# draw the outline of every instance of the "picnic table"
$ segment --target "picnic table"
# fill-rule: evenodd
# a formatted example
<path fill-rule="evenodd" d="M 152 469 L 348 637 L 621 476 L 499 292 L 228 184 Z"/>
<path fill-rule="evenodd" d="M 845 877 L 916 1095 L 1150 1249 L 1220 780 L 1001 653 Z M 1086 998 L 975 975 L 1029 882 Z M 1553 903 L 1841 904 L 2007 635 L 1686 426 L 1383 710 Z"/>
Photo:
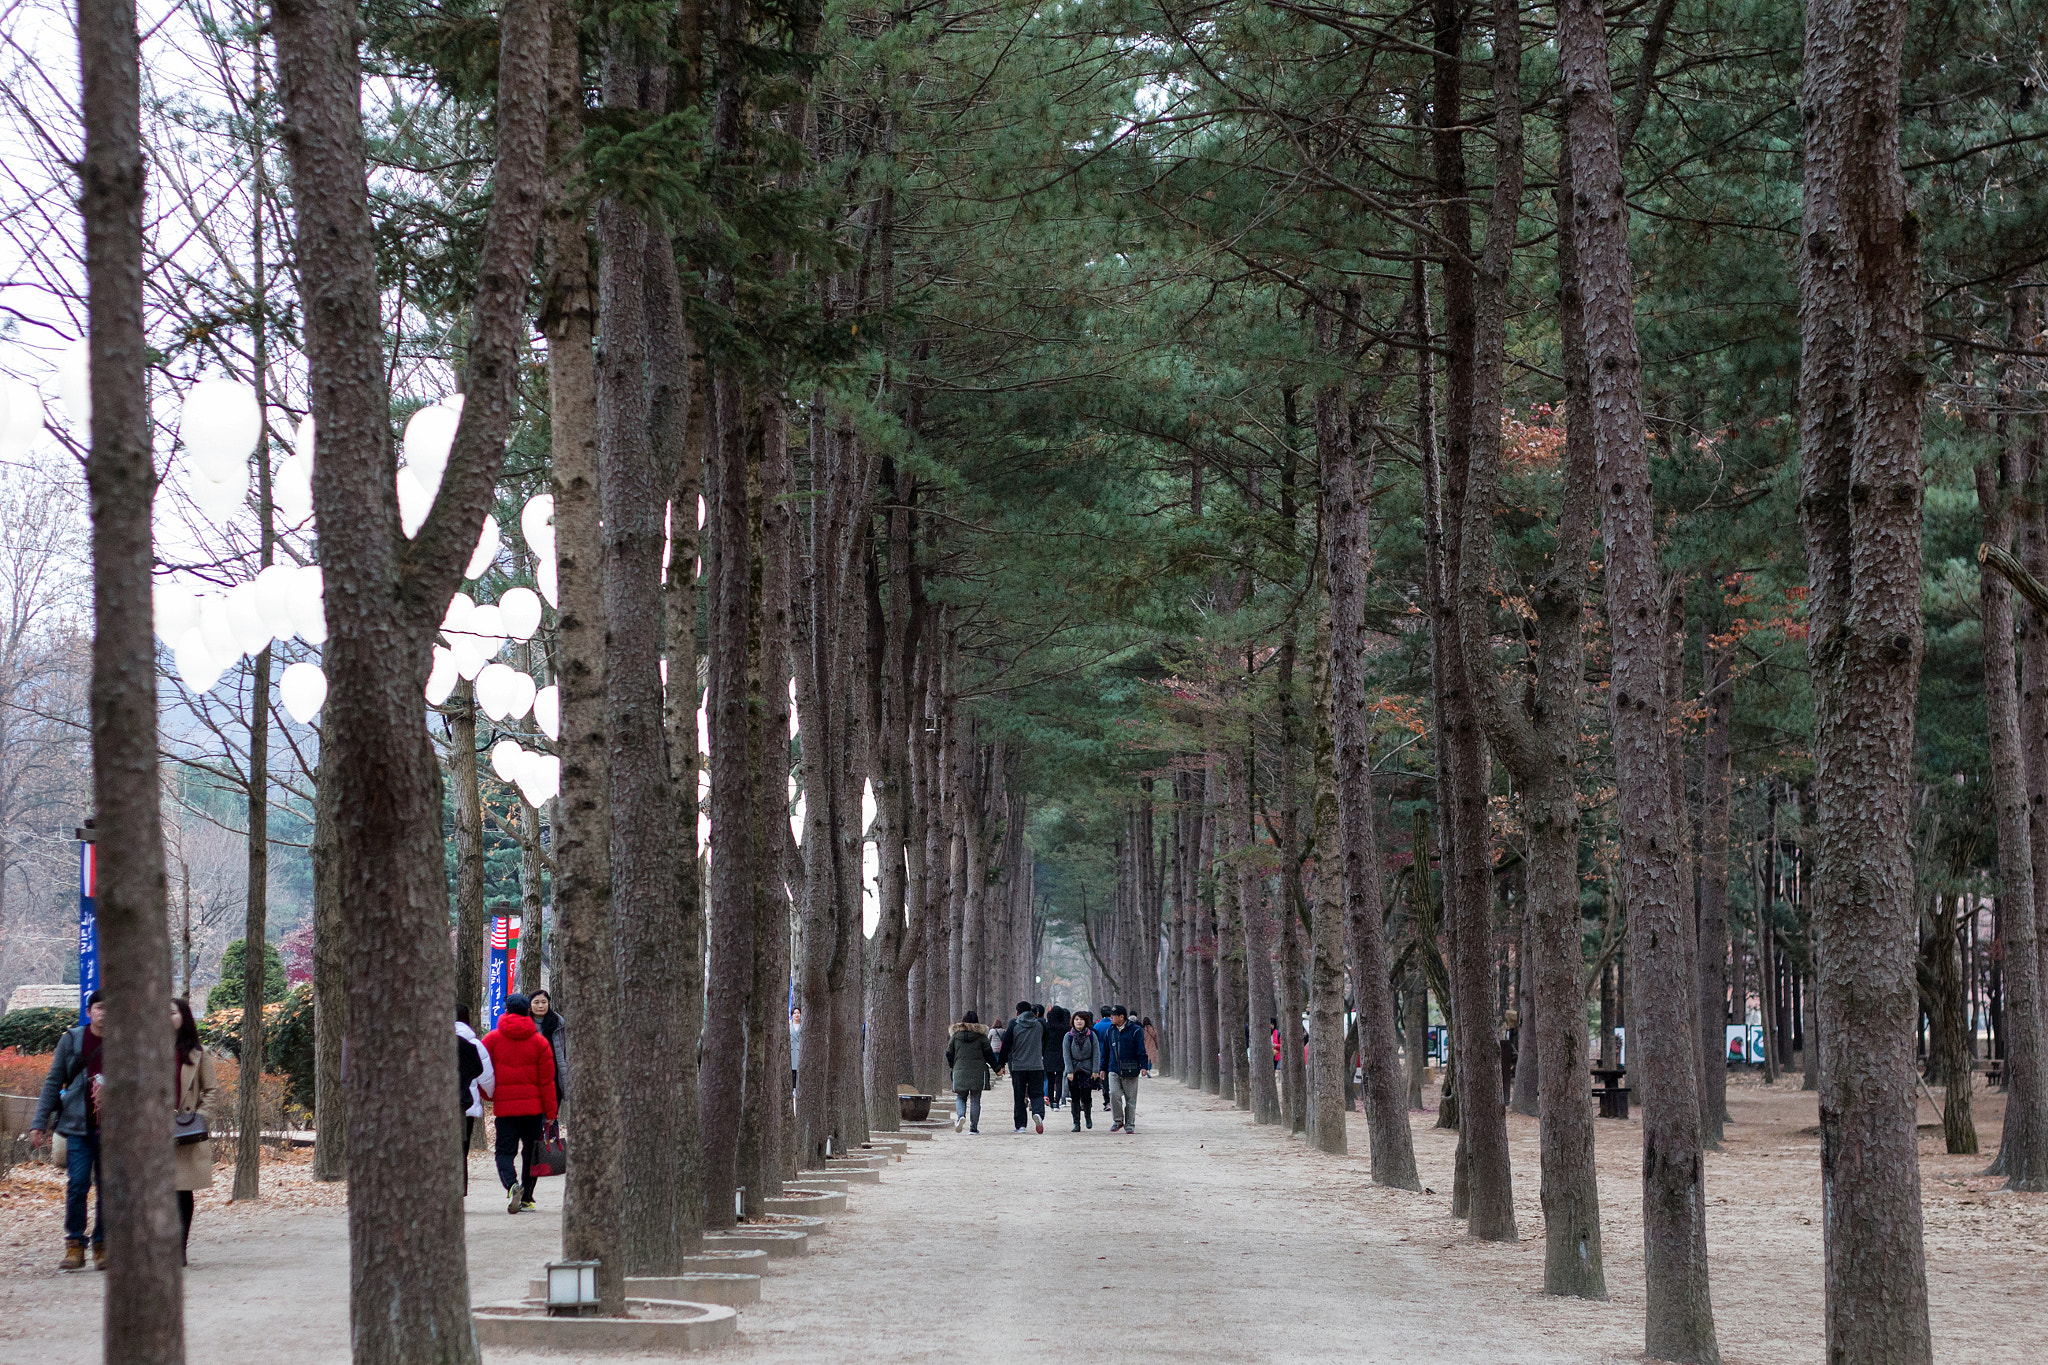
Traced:
<path fill-rule="evenodd" d="M 1593 1093 L 1599 1102 L 1599 1117 L 1626 1120 L 1629 1116 L 1629 1090 L 1620 1083 L 1626 1072 L 1626 1067 L 1606 1068 L 1594 1067 L 1592 1073 L 1600 1083 Z"/>

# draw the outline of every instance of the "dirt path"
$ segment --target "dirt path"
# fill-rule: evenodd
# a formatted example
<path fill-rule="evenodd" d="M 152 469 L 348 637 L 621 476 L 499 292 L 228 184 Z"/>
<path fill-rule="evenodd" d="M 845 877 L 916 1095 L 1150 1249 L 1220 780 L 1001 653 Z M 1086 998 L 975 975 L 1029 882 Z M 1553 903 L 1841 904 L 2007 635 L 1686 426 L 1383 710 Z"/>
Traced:
<path fill-rule="evenodd" d="M 1510 1116 L 1523 1242 L 1484 1246 L 1466 1241 L 1447 1216 L 1453 1135 L 1414 1115 L 1419 1164 L 1435 1196 L 1378 1191 L 1367 1182 L 1363 1119 L 1353 1115 L 1353 1157 L 1328 1158 L 1214 1100 L 1157 1079 L 1146 1084 L 1139 1135 L 1068 1131 L 1063 1116 L 1043 1135 L 1013 1136 L 995 1111 L 978 1138 L 943 1133 L 854 1195 L 803 1260 L 776 1263 L 759 1303 L 742 1312 L 742 1340 L 704 1358 L 754 1362 L 1061 1362 L 1105 1353 L 1121 1361 L 1353 1361 L 1490 1365 L 1639 1361 L 1642 1311 L 1640 1225 L 1635 1215 L 1637 1124 L 1598 1125 L 1610 1301 L 1591 1304 L 1543 1297 L 1534 1120 Z M 1728 1365 L 1769 1365 L 1821 1359 L 1819 1187 L 1812 1097 L 1782 1085 L 1768 1093 L 1746 1080 L 1733 1087 L 1731 1149 L 1709 1158 L 1714 1295 Z M 284 1200 L 259 1209 L 201 1208 L 187 1310 L 191 1358 L 199 1362 L 346 1361 L 346 1218 L 330 1203 L 292 1212 Z M 2048 1269 L 2048 1196 L 2006 1196 L 1973 1174 L 1987 1158 L 1949 1158 L 1922 1142 L 1937 1357 L 1946 1365 L 2010 1363 L 2048 1331 L 2048 1309 L 2036 1291 Z M 96 1363 L 102 1277 L 54 1274 L 55 1237 L 0 1251 L 0 1365 Z M 508 1218 L 480 1161 L 467 1225 L 476 1300 L 510 1299 L 557 1246 L 560 1181 L 541 1183 L 542 1214 Z M 1996 1148 L 1996 1099 L 1979 1099 L 1987 1152 Z M 549 1357 L 492 1352 L 491 1365 L 536 1365 Z"/>

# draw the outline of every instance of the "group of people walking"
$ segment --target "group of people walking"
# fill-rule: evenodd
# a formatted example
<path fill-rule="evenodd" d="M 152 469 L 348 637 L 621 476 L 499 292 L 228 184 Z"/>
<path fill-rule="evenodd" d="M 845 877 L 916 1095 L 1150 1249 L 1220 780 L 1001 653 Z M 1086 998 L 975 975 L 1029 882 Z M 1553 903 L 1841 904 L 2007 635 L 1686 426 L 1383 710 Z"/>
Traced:
<path fill-rule="evenodd" d="M 1095 1089 L 1104 1089 L 1114 1132 L 1135 1133 L 1139 1079 L 1151 1071 L 1158 1047 L 1157 1033 L 1150 1020 L 1132 1017 L 1123 1005 L 1101 1006 L 1093 1013 L 1019 1001 L 1013 1018 L 998 1032 L 980 1022 L 977 1012 L 967 1011 L 951 1033 L 946 1055 L 955 1095 L 954 1130 L 978 1134 L 983 1095 L 1006 1070 L 1012 1085 L 1014 1133 L 1043 1132 L 1047 1105 L 1058 1108 L 1064 1100 L 1072 1116 L 1072 1132 L 1093 1127 Z"/>
<path fill-rule="evenodd" d="M 106 1007 L 101 990 L 89 995 L 84 1021 L 61 1035 L 40 1093 L 29 1135 L 31 1148 L 38 1148 L 51 1133 L 64 1140 L 67 1181 L 64 1218 L 65 1248 L 60 1270 L 83 1270 L 89 1245 L 93 1268 L 105 1269 L 105 1188 L 102 1175 L 100 1110 L 105 1061 L 103 1028 Z M 174 1036 L 174 1182 L 181 1229 L 181 1260 L 186 1258 L 197 1190 L 212 1185 L 213 1152 L 201 1110 L 218 1085 L 212 1060 L 201 1045 L 196 1020 L 187 999 L 173 999 L 168 1022 Z M 88 1243 L 88 1207 L 92 1212 Z"/>
<path fill-rule="evenodd" d="M 509 996 L 496 1026 L 479 1039 L 472 1029 L 467 1005 L 457 1006 L 455 1026 L 460 1104 L 464 1118 L 461 1154 L 464 1194 L 468 1194 L 468 1154 L 474 1129 L 488 1098 L 495 1118 L 494 1156 L 509 1215 L 536 1209 L 533 1194 L 544 1149 L 559 1140 L 560 1106 L 566 1091 L 567 1027 L 544 989 L 529 997 L 520 993 Z"/>
<path fill-rule="evenodd" d="M 566 1086 L 567 1027 L 544 990 L 531 997 L 511 995 L 497 1027 L 479 1039 L 466 1006 L 457 1007 L 455 1027 L 463 1140 L 464 1193 L 468 1192 L 467 1149 L 488 1098 L 497 1118 L 496 1159 L 510 1214 L 533 1209 L 534 1168 L 545 1143 L 553 1139 Z M 93 991 L 82 1022 L 61 1035 L 42 1087 L 28 1137 L 34 1149 L 52 1135 L 63 1139 L 66 1182 L 63 1271 L 106 1265 L 100 1105 L 105 1060 L 103 1027 L 106 1007 L 101 991 Z M 175 1071 L 174 1180 L 181 1231 L 181 1258 L 187 1259 L 196 1191 L 212 1185 L 213 1147 L 203 1112 L 218 1083 L 213 1060 L 201 1045 L 197 1020 L 187 999 L 173 999 L 168 1023 L 174 1035 Z"/>

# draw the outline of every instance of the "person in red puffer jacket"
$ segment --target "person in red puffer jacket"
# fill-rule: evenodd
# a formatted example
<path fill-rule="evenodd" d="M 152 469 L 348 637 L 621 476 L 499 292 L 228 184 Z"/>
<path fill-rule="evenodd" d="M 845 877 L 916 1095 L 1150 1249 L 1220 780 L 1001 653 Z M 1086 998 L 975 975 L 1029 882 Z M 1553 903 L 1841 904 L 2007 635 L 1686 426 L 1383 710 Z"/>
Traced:
<path fill-rule="evenodd" d="M 482 1041 L 491 1058 L 494 1075 L 493 1106 L 496 1119 L 495 1155 L 501 1181 L 508 1193 L 508 1214 L 534 1209 L 532 1165 L 546 1125 L 556 1120 L 558 1100 L 552 1048 L 533 1021 L 528 996 L 514 993 L 507 999 L 503 1016 Z M 521 1155 L 515 1171 L 514 1153 Z"/>

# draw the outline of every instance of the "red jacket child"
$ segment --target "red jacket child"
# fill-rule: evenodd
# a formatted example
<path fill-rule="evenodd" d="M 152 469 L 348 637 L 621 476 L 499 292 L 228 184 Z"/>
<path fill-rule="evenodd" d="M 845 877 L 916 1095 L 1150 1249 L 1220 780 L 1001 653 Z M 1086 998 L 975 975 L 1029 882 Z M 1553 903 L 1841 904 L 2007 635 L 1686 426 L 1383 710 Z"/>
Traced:
<path fill-rule="evenodd" d="M 506 1013 L 482 1041 L 490 1055 L 495 1075 L 494 1110 L 500 1118 L 540 1114 L 551 1121 L 556 1118 L 558 1101 L 552 1048 L 529 1015 Z"/>

